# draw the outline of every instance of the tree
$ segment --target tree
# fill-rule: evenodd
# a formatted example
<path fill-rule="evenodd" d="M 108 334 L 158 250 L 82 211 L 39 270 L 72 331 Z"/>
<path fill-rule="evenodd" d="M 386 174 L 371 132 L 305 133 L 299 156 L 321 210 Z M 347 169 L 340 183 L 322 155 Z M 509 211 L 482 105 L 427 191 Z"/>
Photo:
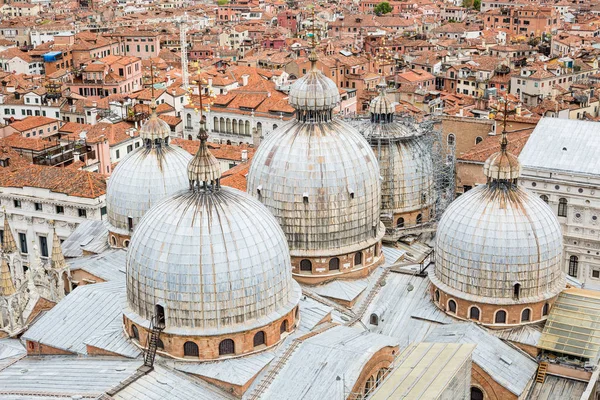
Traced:
<path fill-rule="evenodd" d="M 393 8 L 391 6 L 388 2 L 382 2 L 378 4 L 377 5 L 374 9 L 375 14 L 380 15 L 386 14 L 392 12 Z"/>
<path fill-rule="evenodd" d="M 229 3 L 229 0 L 217 0 L 217 4 L 220 6 L 221 6 L 225 5 Z"/>
<path fill-rule="evenodd" d="M 473 3 L 473 7 L 474 9 L 479 11 L 481 8 L 481 0 L 474 0 Z"/>

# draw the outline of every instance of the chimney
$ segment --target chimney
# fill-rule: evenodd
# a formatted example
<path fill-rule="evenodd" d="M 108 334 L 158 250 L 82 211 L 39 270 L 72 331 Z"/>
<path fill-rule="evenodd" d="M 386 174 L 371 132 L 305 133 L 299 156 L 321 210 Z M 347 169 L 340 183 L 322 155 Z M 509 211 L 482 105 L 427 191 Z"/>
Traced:
<path fill-rule="evenodd" d="M 521 116 L 521 110 L 522 112 L 521 105 L 520 103 L 516 106 L 515 111 L 515 112 L 517 116 Z"/>
<path fill-rule="evenodd" d="M 171 93 L 173 97 L 176 97 L 176 90 L 174 89 L 173 88 Z"/>
<path fill-rule="evenodd" d="M 248 160 L 248 150 L 245 149 L 241 151 L 241 161 L 243 162 L 247 162 Z"/>
<path fill-rule="evenodd" d="M 249 75 L 247 74 L 245 74 L 241 76 L 242 80 L 242 86 L 247 86 L 248 84 Z"/>
<path fill-rule="evenodd" d="M 212 80 L 212 78 L 208 78 L 208 86 L 209 88 L 212 87 L 213 78 Z"/>
<path fill-rule="evenodd" d="M 95 108 L 97 107 L 97 102 L 95 101 L 92 102 L 92 107 Z"/>
<path fill-rule="evenodd" d="M 464 116 L 464 112 L 463 108 L 460 108 L 459 111 L 459 116 L 462 117 Z"/>

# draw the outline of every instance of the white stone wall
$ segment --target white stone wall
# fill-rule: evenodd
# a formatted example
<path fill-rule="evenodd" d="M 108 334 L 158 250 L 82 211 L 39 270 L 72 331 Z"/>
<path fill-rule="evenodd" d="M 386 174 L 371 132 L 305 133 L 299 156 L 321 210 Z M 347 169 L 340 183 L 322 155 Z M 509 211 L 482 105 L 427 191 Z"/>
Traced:
<path fill-rule="evenodd" d="M 595 286 L 600 288 L 600 176 L 588 176 L 568 175 L 556 172 L 537 171 L 525 169 L 520 182 L 525 187 L 540 196 L 544 195 L 548 197 L 549 205 L 557 216 L 560 198 L 567 199 L 567 217 L 558 217 L 562 229 L 565 246 L 563 256 L 563 265 L 565 273 L 569 273 L 569 261 L 571 256 L 578 256 L 578 263 L 577 272 L 574 277 L 581 282 L 590 287 Z"/>
<path fill-rule="evenodd" d="M 95 199 L 84 198 L 69 196 L 65 194 L 52 192 L 46 189 L 28 187 L 24 188 L 0 187 L 0 207 L 6 210 L 16 243 L 20 249 L 19 233 L 25 233 L 27 242 L 28 253 L 23 255 L 24 262 L 28 262 L 34 251 L 34 243 L 40 249 L 40 236 L 45 236 L 47 240 L 48 254 L 51 255 L 52 241 L 52 231 L 53 227 L 51 220 L 55 223 L 57 234 L 61 239 L 66 239 L 76 228 L 81 222 L 87 219 L 96 220 L 104 219 L 101 209 L 105 206 L 105 196 L 103 195 Z M 3 213 L 0 213 L 0 229 L 3 229 L 4 223 Z M 63 206 L 64 214 L 57 213 L 56 206 Z M 86 217 L 79 216 L 79 209 L 85 210 Z M 42 210 L 36 210 L 35 202 L 41 204 Z M 15 206 L 15 200 L 21 201 L 20 208 Z"/>

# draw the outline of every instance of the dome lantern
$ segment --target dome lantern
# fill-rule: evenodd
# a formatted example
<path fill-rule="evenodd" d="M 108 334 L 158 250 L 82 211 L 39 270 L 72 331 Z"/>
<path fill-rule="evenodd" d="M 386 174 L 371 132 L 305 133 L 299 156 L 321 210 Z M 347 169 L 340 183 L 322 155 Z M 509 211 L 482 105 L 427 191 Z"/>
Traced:
<path fill-rule="evenodd" d="M 220 189 L 220 184 L 221 172 L 219 162 L 213 154 L 209 150 L 207 144 L 208 135 L 205 126 L 205 120 L 201 117 L 201 124 L 199 136 L 201 142 L 198 150 L 195 156 L 190 162 L 188 166 L 188 177 L 191 190 L 204 190 L 215 191 Z"/>
<path fill-rule="evenodd" d="M 376 85 L 379 91 L 379 95 L 374 98 L 371 102 L 369 109 L 371 116 L 371 122 L 378 123 L 389 123 L 393 122 L 394 112 L 395 111 L 391 101 L 386 97 L 386 91 L 387 85 L 382 75 L 380 82 Z"/>

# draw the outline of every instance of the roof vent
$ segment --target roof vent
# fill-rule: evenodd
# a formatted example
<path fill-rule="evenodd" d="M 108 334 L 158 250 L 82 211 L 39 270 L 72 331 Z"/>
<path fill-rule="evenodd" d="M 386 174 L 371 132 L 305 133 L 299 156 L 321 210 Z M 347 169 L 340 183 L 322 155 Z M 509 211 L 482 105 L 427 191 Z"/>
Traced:
<path fill-rule="evenodd" d="M 503 355 L 499 357 L 501 358 L 500 359 L 505 363 L 508 365 L 511 365 L 512 364 L 512 360 L 507 357 Z"/>
<path fill-rule="evenodd" d="M 567 148 L 565 147 L 562 148 L 563 151 L 567 151 Z"/>

